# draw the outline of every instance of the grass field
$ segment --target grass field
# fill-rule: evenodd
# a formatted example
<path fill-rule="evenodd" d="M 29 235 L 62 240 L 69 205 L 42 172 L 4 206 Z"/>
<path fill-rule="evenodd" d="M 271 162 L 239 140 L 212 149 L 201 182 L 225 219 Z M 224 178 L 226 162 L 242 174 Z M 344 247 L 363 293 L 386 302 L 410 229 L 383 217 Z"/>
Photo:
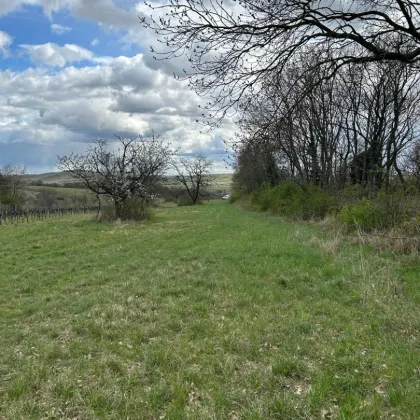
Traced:
<path fill-rule="evenodd" d="M 99 224 L 79 216 L 20 225 L 0 226 L 0 419 L 8 419 L 251 419 L 418 419 L 420 411 L 420 262 L 413 257 L 388 255 L 338 239 L 308 224 L 293 224 L 265 216 L 244 212 L 224 202 L 215 202 L 195 207 L 169 206 L 159 209 L 153 220 L 143 224 Z"/>
<path fill-rule="evenodd" d="M 49 172 L 51 173 L 35 174 L 29 174 L 25 175 L 26 179 L 31 182 L 37 182 L 41 181 L 45 184 L 64 184 L 74 182 L 74 178 L 68 173 L 64 172 Z"/>
<path fill-rule="evenodd" d="M 49 191 L 54 192 L 61 195 L 76 196 L 82 197 L 81 196 L 91 193 L 88 191 L 90 190 L 79 188 L 55 187 L 53 186 L 33 186 L 29 185 L 31 186 L 27 186 L 24 188 L 30 191 L 38 191 L 36 192 L 43 191 Z"/>
<path fill-rule="evenodd" d="M 24 177 L 30 182 L 42 181 L 48 188 L 48 184 L 59 184 L 64 185 L 68 183 L 74 183 L 75 179 L 65 172 L 51 172 L 53 173 L 35 174 L 29 174 Z M 214 174 L 214 182 L 212 188 L 215 190 L 221 189 L 226 190 L 230 190 L 232 182 L 232 174 Z M 173 182 L 170 182 L 169 185 L 172 186 L 178 185 L 173 178 Z M 34 186 L 37 188 L 44 188 L 42 187 Z"/>

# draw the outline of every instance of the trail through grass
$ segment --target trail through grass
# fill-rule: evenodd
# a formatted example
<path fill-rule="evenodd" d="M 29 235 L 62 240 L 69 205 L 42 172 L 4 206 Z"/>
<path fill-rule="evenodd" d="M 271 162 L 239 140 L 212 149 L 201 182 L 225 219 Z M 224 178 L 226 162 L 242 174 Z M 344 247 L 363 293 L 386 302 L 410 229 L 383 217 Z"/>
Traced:
<path fill-rule="evenodd" d="M 166 207 L 158 210 L 154 220 L 143 224 L 97 224 L 82 216 L 0 227 L 0 419 L 66 418 L 71 419 L 311 419 L 331 418 L 352 419 L 417 419 L 420 412 L 420 310 L 420 263 L 411 257 L 386 255 L 368 248 L 343 243 L 338 244 L 327 234 L 308 224 L 292 224 L 264 216 L 244 212 L 224 202 L 213 202 L 196 207 Z"/>

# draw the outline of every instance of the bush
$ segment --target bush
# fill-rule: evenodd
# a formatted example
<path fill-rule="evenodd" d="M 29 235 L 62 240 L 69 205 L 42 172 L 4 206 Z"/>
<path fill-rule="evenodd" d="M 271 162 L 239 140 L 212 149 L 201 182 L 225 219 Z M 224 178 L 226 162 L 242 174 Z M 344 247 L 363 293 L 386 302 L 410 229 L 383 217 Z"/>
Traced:
<path fill-rule="evenodd" d="M 107 204 L 102 204 L 97 219 L 98 222 L 107 222 L 114 221 L 116 220 L 115 207 L 113 204 Z"/>
<path fill-rule="evenodd" d="M 182 197 L 178 197 L 177 201 L 177 205 L 180 206 L 192 206 L 193 204 L 193 203 L 190 197 L 186 196 L 180 196 Z M 199 204 L 199 202 L 195 203 L 198 204 Z"/>
<path fill-rule="evenodd" d="M 131 221 L 141 221 L 150 218 L 152 214 L 151 206 L 143 200 L 136 197 L 132 197 L 124 201 L 123 209 L 122 211 L 121 220 L 126 221 L 130 220 Z"/>
<path fill-rule="evenodd" d="M 243 194 L 239 191 L 232 191 L 229 196 L 229 203 L 233 204 L 234 203 L 240 199 Z"/>
<path fill-rule="evenodd" d="M 256 210 L 257 211 L 266 211 L 271 208 L 272 198 L 270 192 L 270 188 L 265 186 L 263 186 L 258 189 L 251 194 L 251 203 L 252 209 Z"/>
<path fill-rule="evenodd" d="M 133 198 L 126 199 L 123 205 L 120 217 L 121 221 L 142 221 L 148 219 L 152 216 L 152 210 L 150 205 L 143 200 L 136 197 L 131 197 Z M 101 210 L 98 217 L 98 221 L 114 221 L 118 218 L 116 216 L 115 205 L 108 203 L 101 206 Z"/>
<path fill-rule="evenodd" d="M 274 188 L 263 187 L 251 194 L 251 205 L 254 210 L 263 211 L 269 210 L 275 214 L 281 215 L 295 219 L 301 219 L 305 220 L 313 218 L 324 218 L 332 208 L 334 201 L 333 197 L 326 192 L 315 186 L 308 185 L 304 187 L 292 182 L 280 184 Z"/>
<path fill-rule="evenodd" d="M 348 227 L 353 227 L 360 226 L 362 229 L 367 231 L 375 229 L 377 227 L 379 220 L 379 209 L 376 203 L 368 199 L 364 198 L 354 203 L 343 206 L 338 214 L 338 220 L 345 224 Z"/>
<path fill-rule="evenodd" d="M 418 199 L 405 196 L 401 193 L 388 194 L 381 192 L 369 199 L 363 198 L 352 203 L 343 206 L 338 214 L 338 219 L 348 227 L 354 227 L 358 226 L 366 231 L 371 231 L 375 229 L 385 229 L 397 227 L 406 224 L 412 219 L 416 217 L 416 208 L 418 205 Z"/>

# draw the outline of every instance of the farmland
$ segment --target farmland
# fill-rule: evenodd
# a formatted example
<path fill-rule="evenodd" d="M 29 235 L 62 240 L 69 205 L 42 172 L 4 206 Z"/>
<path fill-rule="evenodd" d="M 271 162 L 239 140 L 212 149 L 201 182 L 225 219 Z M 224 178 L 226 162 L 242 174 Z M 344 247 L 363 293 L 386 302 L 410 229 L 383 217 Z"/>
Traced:
<path fill-rule="evenodd" d="M 40 192 L 50 197 L 49 206 L 44 205 L 41 207 L 64 207 L 81 206 L 80 202 L 92 204 L 96 201 L 95 195 L 81 185 L 78 188 L 76 180 L 64 172 L 55 172 L 36 175 L 25 175 L 26 183 L 30 183 L 24 189 L 32 196 L 37 196 Z M 218 198 L 229 193 L 232 187 L 232 174 L 213 174 L 214 180 L 208 192 L 212 198 Z M 165 181 L 164 185 L 173 191 L 182 188 L 172 176 Z M 170 194 L 167 198 L 171 199 Z"/>
<path fill-rule="evenodd" d="M 43 182 L 41 186 L 31 186 L 30 189 L 35 190 L 41 190 L 47 188 L 60 188 L 59 192 L 66 192 L 67 188 L 65 185 L 70 183 L 74 183 L 75 179 L 71 177 L 71 175 L 65 172 L 53 172 L 49 173 L 34 175 L 26 175 L 25 178 L 30 184 Z M 232 174 L 214 174 L 213 176 L 214 178 L 213 189 L 218 190 L 216 189 L 225 190 L 230 190 L 232 181 Z M 170 178 L 168 185 L 174 188 L 177 184 L 174 178 Z"/>
<path fill-rule="evenodd" d="M 94 223 L 86 216 L 73 216 L 19 225 L 1 226 L 0 267 L 0 419 L 50 418 L 109 419 L 237 419 L 418 418 L 420 383 L 420 294 L 419 283 L 420 262 L 412 256 L 387 254 L 333 235 L 311 224 L 286 222 L 280 219 L 246 212 L 224 202 L 216 201 L 194 207 L 161 206 L 152 219 L 142 224 Z"/>
<path fill-rule="evenodd" d="M 27 191 L 44 192 L 52 192 L 63 195 L 74 196 L 82 196 L 88 194 L 90 193 L 87 189 L 70 187 L 72 188 L 66 187 L 59 187 L 44 185 L 40 186 L 30 185 L 25 187 Z"/>

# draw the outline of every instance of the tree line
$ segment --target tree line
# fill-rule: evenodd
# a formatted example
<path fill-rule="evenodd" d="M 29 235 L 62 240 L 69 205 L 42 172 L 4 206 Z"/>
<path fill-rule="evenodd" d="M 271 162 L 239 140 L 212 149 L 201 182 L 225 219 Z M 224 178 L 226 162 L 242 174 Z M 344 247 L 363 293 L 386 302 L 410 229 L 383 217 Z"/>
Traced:
<path fill-rule="evenodd" d="M 280 180 L 291 179 L 303 185 L 311 184 L 334 193 L 350 185 L 359 184 L 369 195 L 380 190 L 390 192 L 397 179 L 404 190 L 413 183 L 420 187 L 420 119 L 420 73 L 410 65 L 397 62 L 375 62 L 347 66 L 326 79 L 322 66 L 298 76 L 294 71 L 279 73 L 276 78 L 265 81 L 259 93 L 246 98 L 239 122 L 241 134 L 234 145 L 237 156 L 236 166 L 237 172 L 236 180 L 239 187 L 252 190 L 263 184 L 276 185 Z"/>
<path fill-rule="evenodd" d="M 332 192 L 352 183 L 362 185 L 369 194 L 382 188 L 388 191 L 393 180 L 397 178 L 405 190 L 408 178 L 419 180 L 418 112 L 419 107 L 420 11 L 416 2 L 405 0 L 354 0 L 349 2 L 280 0 L 243 0 L 239 2 L 222 2 L 218 0 L 172 0 L 167 4 L 150 4 L 151 16 L 141 18 L 141 23 L 155 31 L 163 47 L 154 50 L 156 60 L 186 56 L 189 64 L 178 78 L 187 79 L 192 89 L 209 99 L 203 106 L 205 121 L 210 127 L 218 126 L 231 110 L 236 114 L 240 135 L 230 144 L 235 152 L 237 178 L 248 190 L 262 184 L 275 185 L 281 179 L 293 179 L 303 186 L 311 184 Z"/>

